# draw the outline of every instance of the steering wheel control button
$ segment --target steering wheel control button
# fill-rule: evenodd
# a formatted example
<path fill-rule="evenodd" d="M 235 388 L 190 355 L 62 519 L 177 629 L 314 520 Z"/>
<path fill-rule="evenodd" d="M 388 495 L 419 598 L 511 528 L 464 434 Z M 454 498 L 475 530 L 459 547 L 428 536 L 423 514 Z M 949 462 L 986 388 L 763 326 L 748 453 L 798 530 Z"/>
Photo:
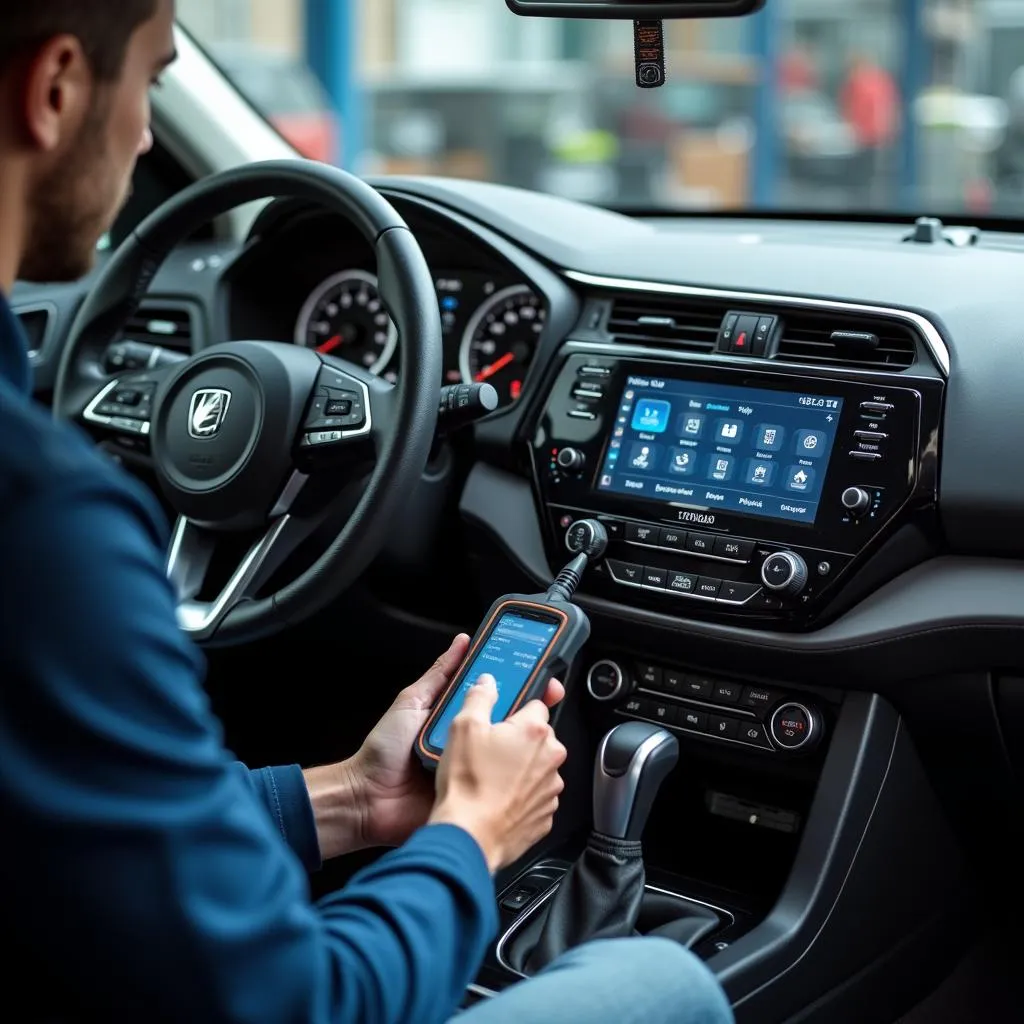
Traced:
<path fill-rule="evenodd" d="M 642 585 L 644 569 L 642 565 L 609 559 L 605 563 L 614 581 L 620 584 L 638 587 Z"/>
<path fill-rule="evenodd" d="M 761 572 L 762 580 L 768 589 L 786 596 L 797 596 L 802 592 L 808 581 L 808 569 L 805 561 L 794 552 L 785 551 L 772 554 L 763 563 Z"/>
<path fill-rule="evenodd" d="M 745 563 L 750 561 L 755 545 L 753 541 L 741 540 L 729 537 L 718 537 L 715 541 L 712 553 L 719 558 Z"/>
<path fill-rule="evenodd" d="M 790 751 L 800 750 L 817 741 L 819 731 L 815 717 L 807 707 L 791 701 L 779 707 L 771 717 L 770 730 L 772 739 L 780 748 Z"/>

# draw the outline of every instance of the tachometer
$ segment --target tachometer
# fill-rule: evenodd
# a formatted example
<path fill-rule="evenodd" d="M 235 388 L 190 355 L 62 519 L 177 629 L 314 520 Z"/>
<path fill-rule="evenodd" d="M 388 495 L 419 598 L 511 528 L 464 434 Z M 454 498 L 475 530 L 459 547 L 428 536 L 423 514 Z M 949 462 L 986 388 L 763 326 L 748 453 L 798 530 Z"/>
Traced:
<path fill-rule="evenodd" d="M 509 404 L 520 398 L 524 377 L 535 352 L 538 339 L 544 328 L 546 312 L 540 297 L 527 286 L 514 286 L 496 293 L 483 303 L 468 324 L 462 340 L 459 357 L 459 367 L 464 383 L 487 382 L 497 388 L 502 406 Z"/>
<path fill-rule="evenodd" d="M 295 343 L 359 364 L 374 373 L 381 373 L 393 357 L 398 341 L 397 331 L 379 295 L 377 278 L 373 274 L 352 268 L 327 278 L 311 294 L 301 310 L 296 326 Z"/>

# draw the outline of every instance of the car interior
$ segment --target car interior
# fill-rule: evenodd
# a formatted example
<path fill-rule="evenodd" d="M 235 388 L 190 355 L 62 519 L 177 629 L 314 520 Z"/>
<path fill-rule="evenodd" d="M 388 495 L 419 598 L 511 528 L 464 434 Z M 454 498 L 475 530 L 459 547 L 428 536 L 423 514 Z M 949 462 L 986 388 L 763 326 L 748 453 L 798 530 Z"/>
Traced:
<path fill-rule="evenodd" d="M 352 753 L 400 688 L 416 679 L 461 631 L 472 635 L 498 595 L 542 593 L 581 548 L 580 521 L 599 536 L 573 599 L 590 619 L 590 637 L 566 676 L 567 696 L 553 719 L 570 755 L 553 833 L 495 880 L 501 929 L 466 1003 L 490 997 L 532 974 L 545 933 L 570 945 L 589 892 L 578 871 L 558 895 L 594 824 L 630 800 L 645 853 L 631 930 L 671 935 L 705 960 L 723 984 L 740 1022 L 1017 1020 L 1014 972 L 1024 737 L 1024 494 L 1019 226 L 984 221 L 965 236 L 936 218 L 622 212 L 503 184 L 415 175 L 356 178 L 312 160 L 258 162 L 199 177 L 176 157 L 157 120 L 155 149 L 139 161 L 133 194 L 88 280 L 67 285 L 16 285 L 12 304 L 32 340 L 36 396 L 159 495 L 173 530 L 168 570 L 180 593 L 179 622 L 206 650 L 209 693 L 230 749 L 247 764 L 323 763 Z M 332 890 L 381 850 L 327 864 L 309 880 L 314 896 Z M 221 214 L 253 200 L 266 201 L 241 240 L 219 229 Z M 650 742 L 674 737 L 678 760 L 659 768 Z M 623 723 L 637 724 L 621 751 L 604 742 Z"/>

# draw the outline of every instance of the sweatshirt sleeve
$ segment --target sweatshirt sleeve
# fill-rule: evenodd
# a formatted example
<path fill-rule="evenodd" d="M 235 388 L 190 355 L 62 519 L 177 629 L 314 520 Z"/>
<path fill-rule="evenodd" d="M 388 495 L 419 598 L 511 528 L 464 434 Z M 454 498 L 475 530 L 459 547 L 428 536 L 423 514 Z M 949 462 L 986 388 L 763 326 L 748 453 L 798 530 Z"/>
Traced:
<path fill-rule="evenodd" d="M 429 826 L 358 874 L 344 890 L 311 903 L 303 863 L 312 863 L 315 830 L 296 767 L 249 774 L 228 755 L 202 685 L 202 657 L 177 627 L 173 595 L 164 575 L 159 531 L 131 490 L 74 481 L 74 475 L 0 513 L 0 656 L 3 668 L 0 713 L 0 798 L 8 840 L 0 845 L 2 875 L 20 880 L 5 896 L 5 917 L 19 933 L 19 957 L 60 971 L 59 997 L 78 1015 L 116 1021 L 151 1019 L 325 1024 L 446 1021 L 478 969 L 498 923 L 493 887 L 482 852 L 469 834 L 450 826 Z"/>

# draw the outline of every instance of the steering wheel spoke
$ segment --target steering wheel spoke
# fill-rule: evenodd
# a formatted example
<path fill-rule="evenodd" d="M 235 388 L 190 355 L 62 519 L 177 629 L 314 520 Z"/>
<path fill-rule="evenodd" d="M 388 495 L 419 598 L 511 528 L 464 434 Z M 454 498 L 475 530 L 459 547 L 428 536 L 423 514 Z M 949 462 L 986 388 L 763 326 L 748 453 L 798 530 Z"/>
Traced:
<path fill-rule="evenodd" d="M 116 434 L 148 439 L 152 428 L 153 405 L 157 388 L 162 379 L 170 372 L 171 366 L 155 369 L 123 374 L 105 383 L 84 408 L 80 418 L 88 425 Z"/>
<path fill-rule="evenodd" d="M 327 357 L 317 379 L 310 405 L 301 429 L 298 451 L 313 458 L 313 466 L 320 462 L 335 464 L 340 458 L 355 459 L 376 454 L 380 443 L 393 427 L 396 386 L 344 360 Z"/>
<path fill-rule="evenodd" d="M 315 523 L 285 513 L 273 519 L 262 534 L 252 542 L 225 583 L 212 595 L 204 594 L 219 548 L 229 535 L 208 529 L 184 517 L 179 517 L 173 532 L 167 560 L 167 574 L 177 594 L 177 617 L 180 628 L 198 642 L 209 640 L 217 631 L 223 621 L 240 603 L 252 599 L 315 528 Z M 287 502 L 283 500 L 280 507 L 287 507 Z"/>

